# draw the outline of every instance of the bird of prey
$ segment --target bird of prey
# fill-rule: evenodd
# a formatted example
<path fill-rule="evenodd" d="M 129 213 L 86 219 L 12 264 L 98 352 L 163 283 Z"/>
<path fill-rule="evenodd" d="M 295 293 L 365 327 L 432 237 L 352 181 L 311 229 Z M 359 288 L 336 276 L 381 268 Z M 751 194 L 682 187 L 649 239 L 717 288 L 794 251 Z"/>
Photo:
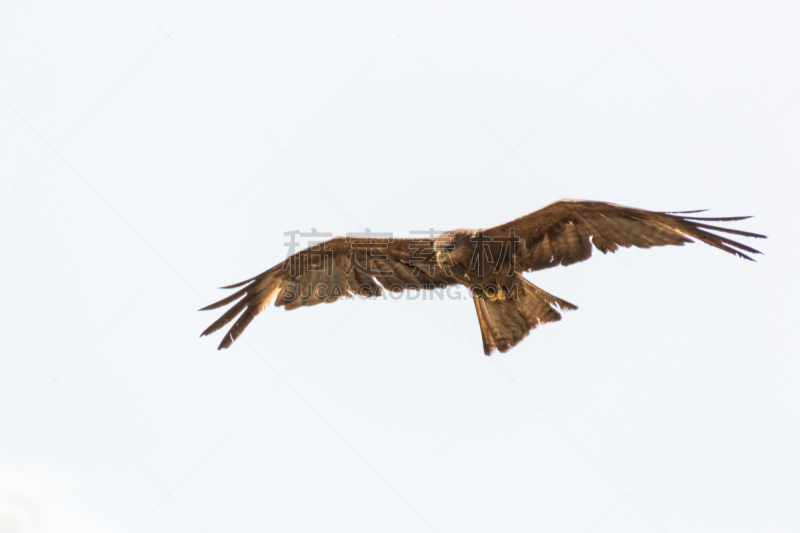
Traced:
<path fill-rule="evenodd" d="M 459 229 L 424 238 L 361 237 L 336 237 L 302 250 L 253 278 L 222 288 L 239 290 L 225 298 L 202 309 L 207 310 L 235 304 L 200 335 L 208 335 L 235 320 L 219 345 L 219 349 L 228 348 L 260 312 L 271 303 L 289 310 L 354 296 L 377 297 L 386 289 L 393 292 L 441 288 L 458 284 L 469 287 L 477 314 L 485 352 L 488 356 L 496 349 L 504 353 L 516 345 L 540 324 L 561 320 L 560 310 L 576 310 L 577 306 L 544 291 L 520 274 L 588 260 L 594 247 L 604 253 L 633 246 L 641 248 L 689 243 L 697 240 L 745 259 L 754 260 L 746 254 L 760 254 L 757 250 L 715 232 L 760 238 L 764 235 L 712 225 L 708 222 L 731 222 L 751 217 L 712 218 L 692 216 L 702 211 L 656 212 L 604 202 L 563 199 L 509 222 L 487 229 Z"/>

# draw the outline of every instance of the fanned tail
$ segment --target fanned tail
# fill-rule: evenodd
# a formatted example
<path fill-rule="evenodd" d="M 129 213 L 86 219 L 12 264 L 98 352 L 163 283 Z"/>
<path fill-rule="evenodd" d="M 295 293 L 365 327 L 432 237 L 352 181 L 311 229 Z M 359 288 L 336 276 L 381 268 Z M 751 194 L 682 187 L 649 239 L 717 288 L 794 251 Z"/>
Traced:
<path fill-rule="evenodd" d="M 578 307 L 567 301 L 550 294 L 533 284 L 517 273 L 513 279 L 510 298 L 490 300 L 477 290 L 473 291 L 473 299 L 478 317 L 485 355 L 489 355 L 496 349 L 502 352 L 506 352 L 523 340 L 530 332 L 541 324 L 561 320 L 561 314 L 555 309 L 558 307 L 563 310 L 574 310 Z"/>

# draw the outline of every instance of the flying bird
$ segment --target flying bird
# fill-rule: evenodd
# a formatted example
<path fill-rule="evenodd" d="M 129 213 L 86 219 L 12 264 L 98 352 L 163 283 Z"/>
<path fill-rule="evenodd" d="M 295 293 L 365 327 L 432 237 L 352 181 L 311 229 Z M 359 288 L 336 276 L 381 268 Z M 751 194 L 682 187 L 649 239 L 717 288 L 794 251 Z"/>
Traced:
<path fill-rule="evenodd" d="M 760 254 L 757 250 L 717 233 L 721 232 L 746 237 L 767 238 L 759 234 L 712 225 L 708 222 L 729 222 L 751 218 L 746 216 L 715 218 L 689 216 L 703 211 L 656 212 L 603 202 L 563 199 L 509 222 L 487 229 L 460 229 L 422 238 L 399 238 L 371 236 L 335 237 L 298 252 L 253 278 L 222 288 L 238 290 L 227 297 L 202 309 L 208 310 L 234 304 L 200 335 L 208 335 L 233 322 L 218 348 L 230 347 L 255 317 L 271 303 L 288 310 L 332 302 L 351 296 L 377 297 L 384 291 L 427 290 L 457 285 L 468 286 L 477 313 L 485 354 L 490 355 L 495 349 L 506 353 L 540 324 L 561 320 L 560 310 L 574 310 L 578 307 L 545 291 L 523 277 L 522 273 L 589 260 L 594 247 L 604 253 L 633 246 L 641 248 L 689 243 L 698 240 L 744 259 L 753 260 L 748 254 Z"/>

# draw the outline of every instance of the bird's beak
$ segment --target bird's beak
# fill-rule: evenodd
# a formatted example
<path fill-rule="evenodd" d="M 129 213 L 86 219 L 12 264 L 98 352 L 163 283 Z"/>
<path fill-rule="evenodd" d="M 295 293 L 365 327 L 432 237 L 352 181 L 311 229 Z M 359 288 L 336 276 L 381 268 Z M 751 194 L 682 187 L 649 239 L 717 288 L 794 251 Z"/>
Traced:
<path fill-rule="evenodd" d="M 443 254 L 441 251 L 437 251 L 436 258 L 437 263 L 441 268 L 442 266 Z"/>

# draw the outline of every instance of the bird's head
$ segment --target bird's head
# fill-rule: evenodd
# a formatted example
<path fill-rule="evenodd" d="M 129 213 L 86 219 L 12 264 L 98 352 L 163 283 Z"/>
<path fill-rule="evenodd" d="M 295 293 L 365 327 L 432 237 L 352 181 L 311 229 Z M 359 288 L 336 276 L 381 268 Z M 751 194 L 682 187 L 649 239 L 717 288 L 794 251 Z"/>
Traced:
<path fill-rule="evenodd" d="M 434 242 L 434 250 L 436 254 L 436 260 L 439 266 L 451 265 L 455 262 L 460 262 L 466 259 L 461 256 L 468 252 L 469 247 L 464 245 L 469 244 L 470 232 L 467 230 L 455 230 L 446 232 L 438 236 Z"/>

